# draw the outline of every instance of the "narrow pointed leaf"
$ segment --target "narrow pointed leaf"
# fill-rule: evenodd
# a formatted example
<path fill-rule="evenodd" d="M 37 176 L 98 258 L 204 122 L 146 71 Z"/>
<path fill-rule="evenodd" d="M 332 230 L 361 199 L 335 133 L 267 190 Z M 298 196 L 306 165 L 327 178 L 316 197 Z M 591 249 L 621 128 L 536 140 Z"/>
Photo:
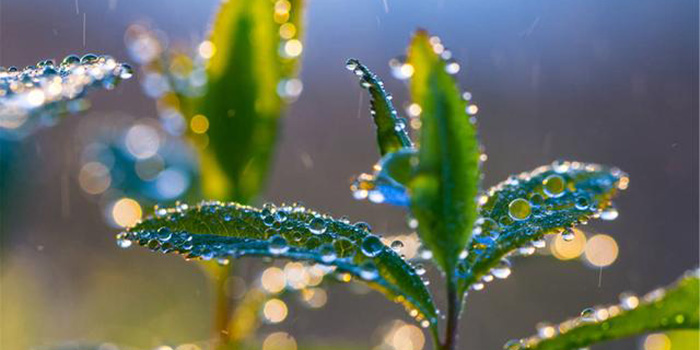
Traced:
<path fill-rule="evenodd" d="M 385 203 L 400 206 L 410 206 L 410 195 L 405 185 L 411 180 L 413 168 L 412 163 L 417 160 L 417 151 L 413 148 L 404 148 L 392 153 L 386 154 L 374 167 L 374 172 L 371 174 L 361 174 L 356 180 L 351 187 L 353 195 L 356 199 L 367 199 L 375 203 Z"/>
<path fill-rule="evenodd" d="M 21 138 L 43 125 L 53 125 L 57 116 L 64 113 L 84 110 L 88 105 L 81 99 L 91 90 L 100 88 L 113 89 L 121 80 L 130 78 L 133 74 L 131 67 L 108 56 L 86 54 L 81 58 L 74 55 L 67 56 L 61 63 L 57 64 L 52 60 L 46 60 L 20 70 L 15 67 L 0 67 L 0 137 Z"/>
<path fill-rule="evenodd" d="M 203 148 L 201 153 L 204 194 L 215 198 L 248 202 L 258 194 L 265 180 L 278 130 L 278 123 L 285 100 L 296 97 L 300 91 L 300 82 L 293 78 L 296 71 L 297 62 L 302 50 L 301 35 L 302 0 L 294 0 L 277 5 L 271 1 L 245 0 L 224 2 L 213 25 L 210 41 L 213 49 L 213 55 L 207 65 L 208 86 L 196 110 L 209 122 L 205 135 L 192 135 Z"/>
<path fill-rule="evenodd" d="M 600 342 L 638 335 L 650 332 L 680 329 L 698 329 L 700 311 L 698 301 L 700 297 L 698 271 L 692 271 L 668 288 L 655 290 L 640 298 L 627 294 L 621 295 L 621 304 L 604 307 L 597 307 L 584 310 L 581 315 L 554 326 L 546 325 L 541 328 L 540 334 L 517 341 L 510 341 L 504 349 L 513 350 L 521 349 L 542 350 L 563 350 L 584 348 Z"/>
<path fill-rule="evenodd" d="M 477 138 L 476 127 L 466 112 L 467 103 L 461 98 L 461 92 L 454 79 L 446 70 L 446 62 L 435 52 L 440 50 L 432 44 L 427 33 L 421 31 L 416 34 L 409 48 L 408 63 L 415 69 L 410 85 L 413 102 L 422 108 L 421 119 L 419 161 L 416 171 L 408 186 L 411 192 L 411 209 L 419 223 L 419 233 L 427 247 L 431 250 L 436 261 L 446 272 L 454 268 L 459 255 L 469 239 L 477 213 L 476 197 L 478 192 L 480 179 L 480 146 Z"/>
<path fill-rule="evenodd" d="M 361 86 L 369 91 L 371 99 L 370 104 L 371 108 L 370 111 L 376 127 L 377 139 L 381 156 L 395 152 L 403 148 L 407 148 L 412 147 L 412 143 L 406 129 L 406 122 L 403 118 L 399 117 L 391 101 L 391 97 L 384 88 L 384 83 L 371 71 L 357 59 L 349 59 L 345 66 L 359 78 Z"/>
<path fill-rule="evenodd" d="M 337 272 L 346 273 L 366 282 L 392 299 L 401 302 L 407 307 L 418 312 L 420 321 L 428 321 L 425 325 L 434 327 L 436 322 L 436 311 L 429 293 L 422 280 L 412 267 L 390 248 L 382 244 L 379 237 L 371 234 L 365 224 L 354 225 L 296 206 L 283 206 L 278 208 L 268 205 L 261 209 L 231 203 L 227 204 L 213 203 L 204 203 L 191 207 L 184 205 L 171 209 L 158 209 L 155 217 L 151 217 L 117 236 L 120 246 L 129 246 L 131 241 L 156 251 L 178 253 L 193 259 L 224 259 L 248 256 L 282 258 L 303 261 L 310 261 L 335 267 Z"/>
<path fill-rule="evenodd" d="M 531 172 L 512 177 L 491 189 L 480 200 L 480 217 L 468 249 L 468 256 L 460 262 L 460 287 L 463 292 L 500 264 L 503 258 L 520 248 L 532 248 L 531 243 L 542 239 L 545 234 L 560 233 L 573 226 L 586 222 L 592 218 L 613 219 L 616 213 L 611 200 L 618 190 L 627 188 L 630 179 L 625 173 L 615 168 L 607 168 L 599 165 L 574 162 L 556 162 L 551 166 L 543 166 Z M 500 269 L 508 269 L 502 265 Z"/>

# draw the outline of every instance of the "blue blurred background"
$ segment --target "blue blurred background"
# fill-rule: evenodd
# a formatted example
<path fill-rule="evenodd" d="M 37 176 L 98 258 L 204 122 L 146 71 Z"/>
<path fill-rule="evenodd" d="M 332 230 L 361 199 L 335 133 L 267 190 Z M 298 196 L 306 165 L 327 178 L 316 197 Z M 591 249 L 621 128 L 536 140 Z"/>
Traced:
<path fill-rule="evenodd" d="M 457 77 L 479 106 L 480 134 L 488 155 L 485 184 L 491 186 L 508 176 L 561 158 L 616 165 L 631 174 L 631 187 L 617 201 L 620 217 L 614 222 L 595 222 L 583 229 L 588 233 L 607 233 L 616 239 L 620 252 L 613 265 L 600 270 L 576 260 L 561 262 L 549 256 L 518 260 L 509 279 L 492 283 L 482 292 L 469 295 L 461 335 L 464 349 L 499 349 L 507 339 L 529 335 L 540 320 L 559 321 L 597 302 L 616 302 L 618 293 L 627 290 L 643 292 L 668 283 L 698 263 L 698 2 L 686 0 L 564 0 L 560 1 L 466 0 L 309 0 L 301 79 L 305 87 L 300 99 L 289 107 L 265 201 L 303 201 L 308 207 L 369 222 L 378 233 L 406 233 L 404 214 L 399 210 L 352 200 L 349 189 L 353 176 L 369 170 L 378 158 L 366 100 L 354 77 L 344 69 L 345 59 L 357 56 L 384 78 L 398 105 L 407 103 L 405 83 L 391 78 L 387 60 L 403 53 L 412 32 L 420 26 L 439 36 L 463 66 Z M 92 94 L 93 109 L 86 115 L 72 115 L 55 128 L 43 130 L 11 147 L 22 156 L 10 164 L 9 187 L 2 187 L 2 311 L 0 345 L 4 349 L 49 345 L 71 341 L 108 341 L 140 348 L 209 338 L 211 296 L 200 268 L 177 257 L 160 257 L 143 249 L 121 250 L 113 243 L 116 230 L 103 223 L 100 206 L 82 192 L 76 180 L 78 132 L 81 120 L 119 111 L 139 118 L 156 116 L 155 107 L 132 78 L 113 92 Z M 90 52 L 110 54 L 121 60 L 128 60 L 123 37 L 128 25 L 144 20 L 167 33 L 171 40 L 192 44 L 203 39 L 218 1 L 150 0 L 1 0 L 0 5 L 0 65 L 24 66 L 43 59 Z M 332 287 L 326 307 L 310 311 L 290 303 L 290 319 L 279 325 L 263 327 L 263 333 L 282 328 L 301 342 L 338 341 L 369 349 L 376 345 L 377 328 L 395 319 L 408 319 L 403 310 L 374 293 L 360 295 Z M 638 338 L 597 347 L 601 349 L 639 349 Z M 241 265 L 251 270 L 261 267 L 247 260 Z M 439 302 L 443 293 L 433 284 Z"/>

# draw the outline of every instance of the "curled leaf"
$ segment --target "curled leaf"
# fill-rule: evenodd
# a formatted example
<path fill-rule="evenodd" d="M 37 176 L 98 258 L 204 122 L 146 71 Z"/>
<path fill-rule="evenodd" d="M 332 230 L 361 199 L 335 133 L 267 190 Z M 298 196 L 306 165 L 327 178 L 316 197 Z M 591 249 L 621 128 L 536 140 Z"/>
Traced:
<path fill-rule="evenodd" d="M 73 55 L 66 56 L 61 63 L 57 64 L 52 60 L 46 60 L 20 70 L 15 67 L 0 67 L 0 136 L 22 137 L 34 130 L 37 126 L 53 124 L 56 116 L 63 113 L 80 111 L 86 108 L 86 104 L 81 99 L 89 90 L 97 88 L 112 89 L 122 80 L 130 78 L 133 74 L 131 67 L 108 56 L 87 54 L 81 57 Z"/>
<path fill-rule="evenodd" d="M 480 147 L 477 137 L 475 121 L 466 113 L 467 102 L 462 99 L 460 90 L 451 74 L 453 63 L 448 63 L 440 55 L 445 50 L 436 37 L 429 37 L 426 32 L 420 31 L 414 37 L 409 48 L 408 63 L 414 70 L 410 85 L 413 102 L 422 110 L 420 117 L 421 125 L 419 141 L 418 164 L 408 186 L 411 192 L 411 211 L 419 223 L 418 231 L 425 244 L 433 253 L 434 258 L 445 271 L 451 271 L 456 265 L 459 255 L 469 240 L 477 213 L 476 197 L 480 186 Z"/>
<path fill-rule="evenodd" d="M 700 281 L 697 270 L 689 272 L 670 287 L 657 289 L 640 298 L 629 293 L 620 294 L 620 304 L 585 309 L 580 315 L 556 325 L 546 324 L 540 324 L 537 335 L 522 339 L 509 341 L 503 348 L 507 350 L 529 349 L 534 350 L 560 350 L 584 348 L 596 343 L 656 331 L 679 329 L 698 329 L 700 312 L 698 301 L 700 297 L 699 289 Z"/>
<path fill-rule="evenodd" d="M 361 86 L 369 91 L 371 98 L 370 105 L 372 106 L 370 111 L 376 126 L 377 140 L 380 150 L 381 156 L 406 148 L 412 147 L 412 142 L 406 130 L 406 122 L 403 118 L 399 117 L 391 101 L 392 97 L 384 88 L 384 83 L 370 70 L 357 59 L 349 59 L 346 64 L 346 68 L 351 71 L 359 78 Z"/>
<path fill-rule="evenodd" d="M 363 223 L 352 225 L 348 222 L 334 219 L 299 206 L 286 206 L 276 207 L 269 204 L 260 209 L 233 203 L 205 202 L 191 207 L 183 203 L 171 209 L 159 208 L 156 214 L 117 236 L 119 246 L 127 247 L 134 243 L 165 253 L 178 253 L 190 259 L 225 259 L 249 256 L 281 258 L 303 261 L 310 261 L 334 267 L 338 273 L 347 273 L 381 291 L 391 299 L 404 304 L 423 326 L 435 326 L 437 312 L 428 291 L 416 271 L 395 252 L 383 244 L 380 238 L 370 233 L 367 225 Z"/>
<path fill-rule="evenodd" d="M 355 181 L 351 187 L 353 195 L 356 199 L 367 199 L 375 203 L 386 203 L 401 206 L 410 206 L 410 197 L 406 185 L 410 179 L 413 165 L 417 160 L 417 151 L 412 148 L 404 148 L 392 153 L 387 154 L 375 165 L 373 174 L 361 174 Z"/>
<path fill-rule="evenodd" d="M 566 234 L 570 227 L 585 223 L 592 218 L 614 219 L 617 213 L 612 205 L 611 198 L 620 190 L 626 189 L 629 182 L 628 175 L 616 168 L 609 168 L 594 164 L 587 164 L 576 162 L 556 162 L 552 165 L 540 167 L 531 172 L 512 177 L 489 190 L 487 194 L 480 198 L 480 215 L 465 258 L 459 263 L 460 289 L 464 292 L 471 286 L 482 288 L 481 279 L 488 274 L 504 278 L 510 273 L 508 261 L 503 259 L 515 251 L 527 255 L 534 251 L 532 243 L 541 240 L 545 234 L 560 233 Z"/>

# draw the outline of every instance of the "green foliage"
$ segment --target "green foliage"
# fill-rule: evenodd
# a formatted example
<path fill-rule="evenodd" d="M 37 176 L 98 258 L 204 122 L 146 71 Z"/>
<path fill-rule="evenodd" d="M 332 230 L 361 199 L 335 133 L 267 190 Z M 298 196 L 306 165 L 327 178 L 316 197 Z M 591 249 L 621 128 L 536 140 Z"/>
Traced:
<path fill-rule="evenodd" d="M 455 267 L 460 253 L 466 245 L 471 235 L 473 224 L 477 217 L 477 209 L 476 198 L 480 183 L 480 147 L 476 135 L 476 125 L 466 114 L 467 103 L 461 97 L 461 92 L 455 81 L 446 70 L 446 62 L 441 58 L 426 32 L 420 31 L 414 37 L 408 51 L 408 62 L 414 70 L 410 85 L 413 102 L 421 107 L 420 147 L 418 154 L 418 163 L 408 187 L 412 193 L 411 202 L 411 209 L 419 223 L 418 231 L 424 243 L 433 253 L 434 259 L 445 271 L 451 274 Z"/>
<path fill-rule="evenodd" d="M 83 99 L 89 91 L 100 88 L 112 89 L 124 79 L 129 79 L 133 74 L 133 70 L 128 64 L 117 62 L 114 58 L 104 55 L 86 54 L 81 57 L 74 55 L 68 55 L 59 63 L 49 60 L 44 60 L 20 70 L 15 67 L 0 67 L 0 138 L 19 139 L 41 127 L 55 124 L 55 118 L 61 114 L 86 110 L 88 105 Z"/>
<path fill-rule="evenodd" d="M 278 130 L 278 121 L 280 117 L 288 89 L 299 89 L 297 80 L 291 80 L 296 71 L 297 61 L 302 49 L 301 42 L 297 39 L 301 35 L 302 0 L 293 0 L 287 3 L 290 7 L 276 12 L 274 2 L 253 0 L 224 2 L 214 23 L 210 39 L 214 52 L 206 68 L 208 82 L 205 94 L 198 103 L 197 112 L 207 118 L 209 126 L 205 135 L 193 135 L 201 144 L 209 142 L 202 150 L 201 155 L 204 194 L 210 198 L 248 202 L 258 194 L 265 180 Z M 288 30 L 282 39 L 279 22 L 284 22 Z"/>
<path fill-rule="evenodd" d="M 537 350 L 561 350 L 582 348 L 599 342 L 637 335 L 649 332 L 676 329 L 697 329 L 699 325 L 700 310 L 698 300 L 700 300 L 698 270 L 688 273 L 673 285 L 665 289 L 658 289 L 649 293 L 640 299 L 635 296 L 625 294 L 621 295 L 621 304 L 604 307 L 586 309 L 579 316 L 566 321 L 557 326 L 543 325 L 540 329 L 541 334 L 517 341 L 510 341 L 504 348 L 508 350 L 528 349 Z"/>
<path fill-rule="evenodd" d="M 493 270 L 497 276 L 502 276 L 508 267 L 508 263 L 501 260 L 521 247 L 524 255 L 534 250 L 531 243 L 543 239 L 543 235 L 555 233 L 568 234 L 567 230 L 576 225 L 588 222 L 592 218 L 600 217 L 610 219 L 618 214 L 610 201 L 619 189 L 625 189 L 628 185 L 629 180 L 626 174 L 618 169 L 575 162 L 556 162 L 551 166 L 542 166 L 529 173 L 524 173 L 516 177 L 512 177 L 491 189 L 480 200 L 479 213 L 480 217 L 475 228 L 475 234 L 468 248 L 468 255 L 460 263 L 460 292 L 464 293 L 469 287 L 479 283 L 481 278 Z"/>
<path fill-rule="evenodd" d="M 149 218 L 119 235 L 118 240 L 122 246 L 129 245 L 133 242 L 156 251 L 180 253 L 190 259 L 224 259 L 251 256 L 279 258 L 314 262 L 335 267 L 337 272 L 350 274 L 384 293 L 391 299 L 404 304 L 424 326 L 435 326 L 437 313 L 429 293 L 420 277 L 413 268 L 391 249 L 383 244 L 378 236 L 372 235 L 367 224 L 359 223 L 352 225 L 347 220 L 337 220 L 299 206 L 286 206 L 276 207 L 269 204 L 261 209 L 231 203 L 205 202 L 192 207 L 182 204 L 171 209 L 160 208 L 154 217 Z"/>
<path fill-rule="evenodd" d="M 406 123 L 404 119 L 399 117 L 391 101 L 392 96 L 385 91 L 383 82 L 370 70 L 356 59 L 349 59 L 346 64 L 346 68 L 354 73 L 359 78 L 361 86 L 369 91 L 370 97 L 371 113 L 376 127 L 377 139 L 381 155 L 396 152 L 404 148 L 409 148 L 413 146 L 410 138 L 406 130 Z"/>
<path fill-rule="evenodd" d="M 367 224 L 332 218 L 297 205 L 277 207 L 268 203 L 261 209 L 233 203 L 205 202 L 192 207 L 182 204 L 170 209 L 159 208 L 153 216 L 117 236 L 122 247 L 135 243 L 163 253 L 177 253 L 189 259 L 226 261 L 245 256 L 288 259 L 325 265 L 344 280 L 353 276 L 404 305 L 422 325 L 430 328 L 437 349 L 455 350 L 461 301 L 469 289 L 481 289 L 487 277 L 506 278 L 510 273 L 509 256 L 530 255 L 548 233 L 569 236 L 571 228 L 595 218 L 611 220 L 618 216 L 611 199 L 628 185 L 628 176 L 618 169 L 576 162 L 558 162 L 513 177 L 480 195 L 482 150 L 477 138 L 475 111 L 451 75 L 460 68 L 438 39 L 420 31 L 413 37 L 402 72 L 411 77 L 412 115 L 420 137 L 415 148 L 406 130 L 406 122 L 399 117 L 381 80 L 358 60 L 349 59 L 346 67 L 359 77 L 361 87 L 368 89 L 381 157 L 372 174 L 362 174 L 352 186 L 355 197 L 407 207 L 417 220 L 419 236 L 447 277 L 447 322 L 442 342 L 437 335 L 437 310 L 423 281 L 414 268 L 370 231 Z M 279 90 L 291 80 L 298 53 L 285 57 L 288 42 L 280 41 L 277 18 L 269 18 L 270 5 L 265 2 L 246 0 L 238 3 L 225 2 L 214 27 L 211 42 L 216 52 L 207 66 L 208 88 L 194 110 L 208 119 L 209 127 L 205 135 L 210 145 L 201 151 L 206 195 L 248 202 L 259 192 L 270 158 L 284 99 Z M 698 295 L 696 272 L 663 293 L 649 294 L 637 308 L 617 306 L 585 312 L 580 318 L 560 324 L 554 337 L 549 333 L 508 344 L 506 349 L 564 349 L 652 330 L 698 327 Z M 291 2 L 287 20 L 298 28 L 299 4 Z"/>

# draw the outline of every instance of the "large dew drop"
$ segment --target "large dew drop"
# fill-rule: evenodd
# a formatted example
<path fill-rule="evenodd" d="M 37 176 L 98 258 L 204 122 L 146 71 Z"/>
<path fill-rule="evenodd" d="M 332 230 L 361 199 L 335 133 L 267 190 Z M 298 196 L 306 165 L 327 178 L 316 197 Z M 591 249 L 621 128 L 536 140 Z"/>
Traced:
<path fill-rule="evenodd" d="M 314 217 L 309 223 L 308 227 L 310 232 L 316 235 L 319 235 L 325 233 L 326 229 L 326 224 L 325 222 L 322 218 L 318 217 Z"/>
<path fill-rule="evenodd" d="M 508 209 L 509 216 L 514 220 L 518 221 L 525 220 L 529 218 L 532 210 L 531 205 L 526 199 L 519 198 L 510 202 Z"/>
<path fill-rule="evenodd" d="M 547 177 L 543 180 L 543 192 L 549 197 L 557 198 L 563 195 L 565 191 L 566 181 L 559 175 L 554 174 Z"/>
<path fill-rule="evenodd" d="M 271 254 L 278 255 L 286 253 L 289 249 L 286 239 L 279 235 L 273 235 L 269 240 L 269 244 L 268 248 Z"/>
<path fill-rule="evenodd" d="M 505 259 L 502 259 L 495 267 L 491 269 L 490 273 L 495 277 L 500 279 L 504 279 L 510 276 L 511 272 L 511 265 L 509 261 Z"/>
<path fill-rule="evenodd" d="M 369 235 L 363 239 L 361 245 L 361 249 L 363 254 L 369 257 L 374 257 L 380 254 L 384 248 L 384 244 L 381 241 L 379 237 L 373 235 Z"/>

